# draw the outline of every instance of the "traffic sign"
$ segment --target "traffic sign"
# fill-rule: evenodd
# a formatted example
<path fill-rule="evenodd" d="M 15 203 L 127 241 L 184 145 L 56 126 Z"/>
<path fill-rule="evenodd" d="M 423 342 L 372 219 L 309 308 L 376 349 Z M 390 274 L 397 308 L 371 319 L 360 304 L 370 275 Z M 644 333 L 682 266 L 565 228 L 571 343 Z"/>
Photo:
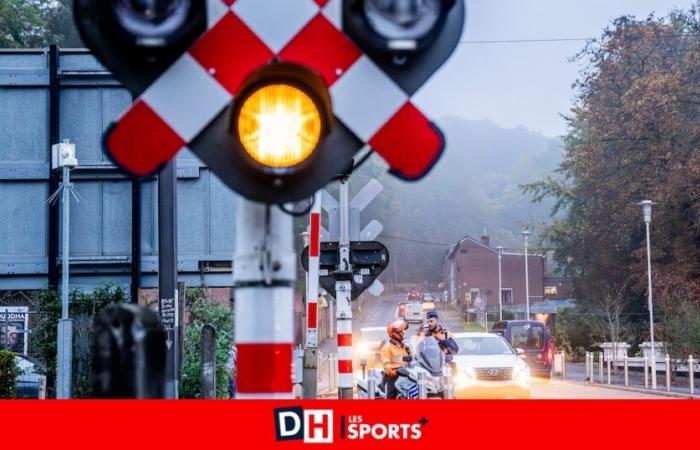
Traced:
<path fill-rule="evenodd" d="M 352 241 L 350 245 L 350 261 L 353 271 L 339 271 L 340 256 L 339 252 L 340 246 L 338 242 L 321 242 L 319 281 L 322 287 L 336 298 L 336 281 L 342 280 L 351 281 L 352 285 L 352 292 L 351 297 L 354 301 L 363 291 L 370 288 L 389 263 L 389 253 L 385 246 L 379 242 L 374 241 L 366 242 Z M 301 260 L 303 268 L 308 271 L 309 250 L 307 246 L 303 251 Z"/>

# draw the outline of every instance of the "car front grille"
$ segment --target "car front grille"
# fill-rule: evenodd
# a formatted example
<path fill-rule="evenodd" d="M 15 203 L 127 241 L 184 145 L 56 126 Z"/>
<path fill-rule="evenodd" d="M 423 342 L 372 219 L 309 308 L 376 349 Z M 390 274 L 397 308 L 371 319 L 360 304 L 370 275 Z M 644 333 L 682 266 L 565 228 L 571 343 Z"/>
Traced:
<path fill-rule="evenodd" d="M 476 374 L 477 380 L 488 381 L 503 381 L 512 379 L 512 375 L 513 369 L 509 367 L 502 367 L 498 368 L 474 368 Z"/>

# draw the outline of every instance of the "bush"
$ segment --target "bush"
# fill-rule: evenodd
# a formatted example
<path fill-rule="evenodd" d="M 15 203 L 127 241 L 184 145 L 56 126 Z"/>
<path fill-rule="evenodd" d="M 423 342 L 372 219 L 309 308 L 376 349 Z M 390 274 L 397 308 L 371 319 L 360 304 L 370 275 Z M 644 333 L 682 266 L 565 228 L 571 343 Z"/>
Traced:
<path fill-rule="evenodd" d="M 553 340 L 555 347 L 565 351 L 575 361 L 579 361 L 583 359 L 586 351 L 591 350 L 600 338 L 598 331 L 601 319 L 598 317 L 578 308 L 569 308 L 561 311 L 557 314 Z"/>
<path fill-rule="evenodd" d="M 16 363 L 14 353 L 10 352 L 11 351 L 0 350 L 0 399 L 13 399 L 16 395 L 16 384 L 17 378 L 20 374 L 20 370 Z"/>
<path fill-rule="evenodd" d="M 229 389 L 228 385 L 231 371 L 227 366 L 229 355 L 233 345 L 232 326 L 233 322 L 233 313 L 228 307 L 208 302 L 202 289 L 193 289 L 188 291 L 186 308 L 189 315 L 189 321 L 184 336 L 183 365 L 179 392 L 181 398 L 201 398 L 201 328 L 206 324 L 212 325 L 216 331 L 216 360 L 217 398 L 228 398 Z"/>
<path fill-rule="evenodd" d="M 121 287 L 105 283 L 99 285 L 90 293 L 84 293 L 79 290 L 74 290 L 69 294 L 70 308 L 69 314 L 73 322 L 72 398 L 88 398 L 91 392 L 92 338 L 91 333 L 93 318 L 108 305 L 124 303 L 127 299 L 125 291 Z M 59 294 L 55 291 L 45 290 L 37 293 L 34 298 L 34 307 L 39 313 L 39 318 L 31 336 L 31 344 L 44 366 L 44 373 L 47 378 L 47 398 L 55 397 L 57 337 L 57 327 L 58 321 L 61 317 L 61 302 Z"/>

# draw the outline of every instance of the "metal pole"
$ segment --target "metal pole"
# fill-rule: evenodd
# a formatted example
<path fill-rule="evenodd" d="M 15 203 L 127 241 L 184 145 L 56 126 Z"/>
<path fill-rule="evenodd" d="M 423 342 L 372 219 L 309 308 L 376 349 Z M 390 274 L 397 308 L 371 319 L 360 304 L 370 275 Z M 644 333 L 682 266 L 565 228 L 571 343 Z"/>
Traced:
<path fill-rule="evenodd" d="M 626 354 L 624 357 L 624 383 L 626 387 L 629 386 L 629 374 L 628 357 Z"/>
<path fill-rule="evenodd" d="M 688 360 L 688 371 L 689 383 L 690 395 L 694 395 L 694 359 L 692 355 L 689 355 Z"/>
<path fill-rule="evenodd" d="M 502 321 L 503 319 L 502 289 L 502 256 L 503 246 L 497 247 L 498 255 L 498 293 L 499 315 L 499 321 Z"/>
<path fill-rule="evenodd" d="M 606 362 L 607 364 L 607 384 L 610 385 L 611 383 L 611 360 L 609 357 Z"/>
<path fill-rule="evenodd" d="M 443 377 L 444 399 L 454 399 L 454 386 L 452 382 L 452 377 L 449 375 L 444 375 Z"/>
<path fill-rule="evenodd" d="M 339 265 L 336 271 L 336 291 L 337 309 L 336 313 L 337 321 L 338 371 L 338 395 L 340 399 L 353 399 L 353 380 L 352 361 L 353 357 L 352 340 L 352 313 L 351 302 L 352 286 L 351 282 L 352 276 L 352 267 L 350 259 L 349 224 L 349 192 L 348 179 L 340 181 L 339 196 L 340 229 L 339 244 Z"/>
<path fill-rule="evenodd" d="M 417 379 L 418 395 L 419 399 L 427 399 L 426 373 L 422 372 L 417 373 Z"/>
<path fill-rule="evenodd" d="M 645 389 L 648 389 L 649 385 L 649 381 L 648 377 L 649 375 L 649 358 L 645 356 L 644 359 L 644 385 Z"/>
<path fill-rule="evenodd" d="M 665 358 L 665 363 L 666 387 L 666 391 L 670 392 L 671 390 L 671 372 L 670 357 L 667 355 Z"/>
<path fill-rule="evenodd" d="M 57 361 L 56 399 L 71 399 L 72 381 L 72 321 L 69 317 L 69 265 L 70 251 L 69 247 L 70 237 L 70 170 L 69 166 L 63 166 L 62 208 L 63 212 L 62 223 L 62 248 L 61 252 L 62 270 L 62 277 L 61 298 L 62 312 L 58 327 L 57 346 L 58 344 Z"/>
<path fill-rule="evenodd" d="M 158 175 L 158 266 L 159 300 L 159 311 L 166 333 L 167 354 L 166 359 L 166 399 L 178 399 L 178 367 L 177 356 L 179 343 L 178 338 L 177 302 L 177 217 L 176 160 L 174 159 L 165 165 Z"/>
<path fill-rule="evenodd" d="M 373 400 L 375 399 L 376 393 L 376 380 L 374 377 L 370 377 L 367 381 L 368 395 L 368 399 Z"/>
<path fill-rule="evenodd" d="M 314 204 L 309 216 L 310 228 L 308 238 L 309 253 L 308 270 L 306 277 L 306 329 L 303 374 L 303 399 L 314 399 L 317 395 L 318 371 L 318 320 L 317 316 L 318 308 L 319 280 L 320 238 L 321 214 L 321 206 L 322 196 L 320 191 L 315 194 Z"/>
<path fill-rule="evenodd" d="M 293 398 L 294 291 L 296 276 L 296 258 L 294 250 L 293 218 L 274 205 L 259 204 L 240 197 L 237 201 L 234 285 L 235 305 L 235 339 L 237 350 L 237 389 L 236 398 L 272 398 L 289 399 Z"/>
<path fill-rule="evenodd" d="M 562 361 L 562 380 L 565 380 L 566 378 L 566 355 L 565 351 L 562 351 L 561 355 Z"/>
<path fill-rule="evenodd" d="M 589 352 L 586 352 L 585 355 L 585 363 L 586 375 L 586 379 L 589 381 L 591 381 L 590 363 L 590 357 Z"/>
<path fill-rule="evenodd" d="M 530 320 L 529 290 L 529 283 L 528 260 L 528 256 L 529 236 L 530 232 L 527 230 L 523 230 L 524 244 L 525 268 L 525 274 L 526 296 L 526 320 Z"/>
<path fill-rule="evenodd" d="M 9 310 L 7 307 L 5 310 L 5 325 L 4 329 L 5 339 L 5 350 L 10 350 L 9 341 Z"/>
<path fill-rule="evenodd" d="M 216 374 L 216 331 L 212 325 L 207 324 L 202 327 L 201 334 L 201 350 L 202 354 L 201 381 L 202 398 L 207 399 L 216 399 L 216 389 L 217 385 Z"/>
<path fill-rule="evenodd" d="M 652 284 L 651 263 L 651 253 L 650 230 L 651 214 L 652 202 L 649 200 L 645 200 L 641 202 L 643 209 L 644 219 L 646 231 L 647 255 L 648 283 L 648 306 L 650 322 L 651 363 L 652 388 L 657 389 L 656 370 L 656 359 L 655 350 L 654 329 L 653 306 Z"/>

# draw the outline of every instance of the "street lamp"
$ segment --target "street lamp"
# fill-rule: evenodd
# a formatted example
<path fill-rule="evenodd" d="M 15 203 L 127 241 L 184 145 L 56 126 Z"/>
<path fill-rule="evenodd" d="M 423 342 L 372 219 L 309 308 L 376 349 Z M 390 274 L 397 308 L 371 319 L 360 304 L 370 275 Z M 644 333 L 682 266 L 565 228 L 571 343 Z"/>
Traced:
<path fill-rule="evenodd" d="M 502 245 L 497 247 L 498 259 L 498 293 L 499 315 L 499 321 L 503 320 L 502 314 L 503 310 L 502 297 L 502 255 L 503 249 Z"/>
<path fill-rule="evenodd" d="M 656 389 L 657 385 L 656 374 L 656 361 L 655 352 L 654 329 L 652 290 L 651 265 L 651 254 L 650 231 L 651 215 L 653 202 L 650 200 L 644 200 L 637 204 L 643 207 L 642 208 L 646 231 L 647 255 L 648 283 L 648 305 L 650 324 L 651 364 L 652 369 L 651 373 L 652 377 L 652 388 Z"/>
<path fill-rule="evenodd" d="M 529 292 L 529 284 L 528 261 L 528 253 L 529 237 L 530 233 L 528 229 L 525 227 L 521 233 L 523 235 L 524 243 L 525 268 L 525 275 L 526 297 L 526 319 L 529 320 L 530 318 Z"/>

